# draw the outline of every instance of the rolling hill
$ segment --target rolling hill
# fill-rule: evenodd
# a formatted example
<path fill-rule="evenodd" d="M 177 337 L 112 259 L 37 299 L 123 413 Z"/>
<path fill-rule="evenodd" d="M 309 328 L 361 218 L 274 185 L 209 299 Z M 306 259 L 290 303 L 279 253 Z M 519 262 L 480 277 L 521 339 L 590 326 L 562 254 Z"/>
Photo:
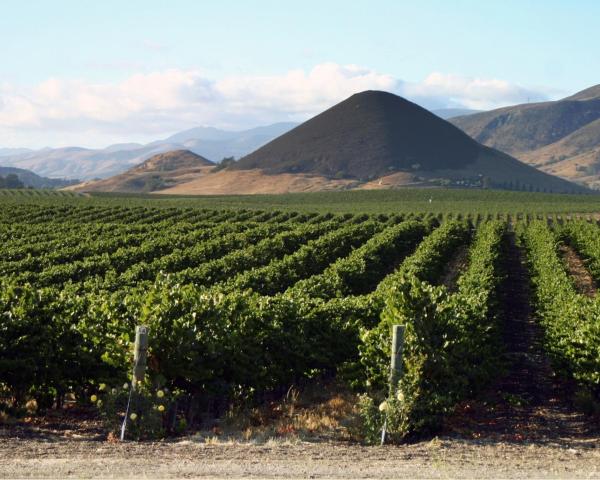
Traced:
<path fill-rule="evenodd" d="M 502 151 L 546 172 L 594 187 L 600 187 L 600 85 L 596 85 L 569 97 L 557 101 L 518 105 L 461 117 L 452 118 L 451 122 L 479 142 Z"/>
<path fill-rule="evenodd" d="M 85 182 L 68 188 L 69 190 L 91 192 L 95 191 L 136 193 L 145 192 L 151 192 L 176 186 L 201 177 L 214 168 L 215 164 L 209 160 L 186 150 L 177 150 L 151 156 L 151 158 L 125 172 L 107 179 Z"/>

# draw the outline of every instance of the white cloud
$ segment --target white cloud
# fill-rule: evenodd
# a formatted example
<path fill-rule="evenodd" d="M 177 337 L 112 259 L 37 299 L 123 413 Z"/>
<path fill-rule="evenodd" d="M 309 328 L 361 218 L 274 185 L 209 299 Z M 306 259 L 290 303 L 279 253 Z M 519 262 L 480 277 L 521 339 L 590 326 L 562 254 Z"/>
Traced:
<path fill-rule="evenodd" d="M 31 88 L 0 84 L 0 143 L 31 140 L 19 146 L 37 143 L 35 139 L 55 138 L 54 144 L 82 135 L 79 145 L 105 141 L 109 138 L 119 141 L 144 138 L 153 138 L 196 125 L 210 125 L 229 128 L 243 128 L 278 121 L 306 119 L 357 92 L 369 89 L 388 90 L 407 97 L 429 108 L 457 106 L 482 109 L 544 98 L 543 92 L 529 90 L 502 80 L 473 78 L 433 73 L 420 82 L 412 83 L 360 66 L 325 63 L 308 70 L 292 70 L 281 75 L 257 76 L 232 76 L 215 80 L 208 78 L 199 71 L 174 69 L 146 74 L 136 74 L 116 83 L 95 83 L 82 80 L 51 78 Z"/>
<path fill-rule="evenodd" d="M 331 63 L 316 65 L 311 71 L 293 70 L 281 76 L 232 77 L 216 82 L 215 87 L 222 97 L 239 106 L 261 109 L 266 107 L 285 111 L 291 113 L 315 113 L 357 92 L 369 89 L 394 90 L 399 82 L 390 75 L 381 74 L 355 65 L 342 66 Z"/>
<path fill-rule="evenodd" d="M 421 83 L 407 83 L 403 85 L 402 91 L 406 96 L 431 102 L 443 103 L 447 106 L 462 107 L 485 110 L 513 104 L 543 100 L 547 99 L 546 91 L 528 89 L 504 80 L 460 76 L 435 72 L 428 75 Z"/>

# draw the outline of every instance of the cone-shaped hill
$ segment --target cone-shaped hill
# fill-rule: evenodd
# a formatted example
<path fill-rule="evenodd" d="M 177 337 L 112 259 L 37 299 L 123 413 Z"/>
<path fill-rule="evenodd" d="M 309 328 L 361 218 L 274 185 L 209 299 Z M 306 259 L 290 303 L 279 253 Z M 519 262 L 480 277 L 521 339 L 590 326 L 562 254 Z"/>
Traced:
<path fill-rule="evenodd" d="M 379 91 L 366 91 L 353 96 L 311 119 L 240 160 L 235 168 L 243 169 L 260 168 L 273 173 L 311 173 L 329 176 L 350 177 L 365 180 L 380 177 L 396 170 L 412 170 L 416 165 L 425 170 L 460 167 L 474 161 L 478 153 L 478 146 L 466 135 L 452 125 L 419 106 L 391 93 Z"/>
<path fill-rule="evenodd" d="M 526 165 L 507 155 L 479 144 L 458 128 L 412 102 L 390 93 L 378 91 L 368 91 L 356 94 L 309 120 L 236 162 L 229 170 L 248 170 L 257 169 L 271 175 L 284 173 L 317 175 L 332 178 L 345 178 L 364 182 L 408 171 L 418 181 L 436 179 L 467 184 L 477 178 L 485 178 L 490 186 L 561 192 L 581 190 L 576 185 L 546 174 Z"/>
<path fill-rule="evenodd" d="M 149 192 L 173 187 L 201 177 L 213 168 L 215 164 L 209 160 L 188 150 L 177 150 L 155 155 L 149 158 L 142 163 L 121 174 L 106 179 L 88 182 L 70 188 L 80 191 L 142 192 Z"/>

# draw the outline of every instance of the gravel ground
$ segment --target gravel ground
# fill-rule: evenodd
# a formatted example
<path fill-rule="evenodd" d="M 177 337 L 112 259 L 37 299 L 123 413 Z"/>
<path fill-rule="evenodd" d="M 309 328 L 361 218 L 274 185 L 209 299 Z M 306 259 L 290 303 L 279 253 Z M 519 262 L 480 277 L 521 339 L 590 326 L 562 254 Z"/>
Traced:
<path fill-rule="evenodd" d="M 278 478 L 552 478 L 600 478 L 600 442 L 592 441 L 570 445 L 564 443 L 540 445 L 524 443 L 501 443 L 443 438 L 409 445 L 377 447 L 369 447 L 336 443 L 309 443 L 274 440 L 261 444 L 239 443 L 217 443 L 188 439 L 175 442 L 145 443 L 113 443 L 83 439 L 24 439 L 3 437 L 0 441 L 0 478 Z"/>

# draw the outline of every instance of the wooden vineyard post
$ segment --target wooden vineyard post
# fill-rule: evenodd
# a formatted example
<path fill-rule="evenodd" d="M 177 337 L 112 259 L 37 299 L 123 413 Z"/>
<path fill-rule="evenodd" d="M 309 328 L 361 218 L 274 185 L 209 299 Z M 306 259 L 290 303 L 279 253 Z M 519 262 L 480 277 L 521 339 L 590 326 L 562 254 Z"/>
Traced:
<path fill-rule="evenodd" d="M 148 344 L 148 328 L 145 326 L 136 326 L 136 333 L 134 351 L 134 360 L 132 388 L 135 390 L 139 382 L 143 381 L 145 375 Z"/>
<path fill-rule="evenodd" d="M 123 441 L 125 437 L 125 433 L 130 410 L 132 397 L 138 388 L 138 383 L 143 381 L 145 375 L 148 344 L 148 326 L 137 326 L 136 331 L 134 347 L 134 359 L 132 379 L 130 392 L 126 410 L 121 429 L 120 441 Z"/>
<path fill-rule="evenodd" d="M 405 325 L 393 325 L 393 326 L 391 360 L 390 377 L 390 388 L 391 394 L 395 394 L 397 384 L 401 377 L 402 373 L 402 357 L 404 342 Z"/>
<path fill-rule="evenodd" d="M 404 344 L 405 325 L 393 325 L 392 336 L 391 354 L 389 384 L 390 392 L 390 398 L 397 394 L 396 393 L 398 382 L 402 375 L 402 356 Z M 386 411 L 386 416 L 382 430 L 381 441 L 382 446 L 385 442 L 387 423 L 387 409 Z"/>

